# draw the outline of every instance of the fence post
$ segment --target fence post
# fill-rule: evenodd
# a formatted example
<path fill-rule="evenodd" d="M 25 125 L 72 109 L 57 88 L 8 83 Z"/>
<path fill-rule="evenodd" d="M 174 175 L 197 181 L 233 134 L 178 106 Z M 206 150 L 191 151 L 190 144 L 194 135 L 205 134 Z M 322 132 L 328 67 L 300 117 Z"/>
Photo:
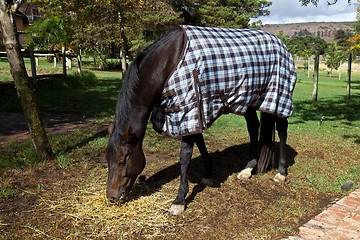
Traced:
<path fill-rule="evenodd" d="M 77 56 L 78 68 L 77 70 L 78 74 L 81 74 L 82 70 L 82 61 L 81 63 L 82 59 L 81 53 L 82 55 L 81 50 L 82 49 L 80 49 Z"/>
<path fill-rule="evenodd" d="M 31 66 L 32 78 L 34 84 L 38 83 L 36 81 L 36 64 L 35 60 L 34 51 L 32 47 L 29 48 L 30 62 Z"/>
<path fill-rule="evenodd" d="M 348 57 L 348 61 L 347 78 L 347 99 L 350 99 L 351 97 L 350 93 L 351 89 L 351 73 L 352 65 L 351 67 L 352 63 L 352 52 L 349 52 Z"/>
<path fill-rule="evenodd" d="M 63 46 L 62 49 L 62 56 L 63 70 L 63 75 L 65 78 L 67 74 L 66 70 L 67 72 L 66 65 L 66 59 L 65 50 L 65 46 Z"/>

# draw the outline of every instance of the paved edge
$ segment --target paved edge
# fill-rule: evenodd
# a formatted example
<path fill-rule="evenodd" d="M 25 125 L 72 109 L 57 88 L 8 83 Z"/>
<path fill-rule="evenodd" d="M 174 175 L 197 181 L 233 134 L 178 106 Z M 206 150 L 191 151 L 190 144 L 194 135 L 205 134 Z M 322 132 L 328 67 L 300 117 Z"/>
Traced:
<path fill-rule="evenodd" d="M 326 240 L 330 239 L 335 240 L 353 240 L 360 239 L 360 188 L 339 200 L 334 204 L 319 214 L 299 228 L 299 232 L 298 236 L 291 236 L 287 238 L 283 238 L 282 240 Z"/>

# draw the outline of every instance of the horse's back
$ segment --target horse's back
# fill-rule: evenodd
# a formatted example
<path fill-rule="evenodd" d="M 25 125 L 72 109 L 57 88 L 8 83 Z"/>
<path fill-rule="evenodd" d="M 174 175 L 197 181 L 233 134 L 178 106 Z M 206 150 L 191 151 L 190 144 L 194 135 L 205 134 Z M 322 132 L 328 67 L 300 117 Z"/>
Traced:
<path fill-rule="evenodd" d="M 163 109 L 170 110 L 164 114 L 165 120 L 162 129 L 172 135 L 183 135 L 200 132 L 211 125 L 214 120 L 223 113 L 225 105 L 229 112 L 244 115 L 249 107 L 255 107 L 261 111 L 268 112 L 284 117 L 290 116 L 292 111 L 292 103 L 291 96 L 296 80 L 296 75 L 293 60 L 285 45 L 274 35 L 261 30 L 249 29 L 228 29 L 186 26 L 182 26 L 187 38 L 186 45 L 183 58 L 165 86 L 163 93 L 165 99 L 162 103 Z"/>

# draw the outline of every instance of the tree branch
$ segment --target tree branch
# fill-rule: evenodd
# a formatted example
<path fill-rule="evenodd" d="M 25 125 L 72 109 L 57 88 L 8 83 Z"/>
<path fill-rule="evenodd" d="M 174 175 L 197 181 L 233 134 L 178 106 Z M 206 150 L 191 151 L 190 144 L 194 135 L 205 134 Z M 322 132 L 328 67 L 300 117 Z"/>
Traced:
<path fill-rule="evenodd" d="M 301 1 L 302 6 L 307 6 L 311 3 L 316 6 L 318 5 L 319 0 L 299 0 L 300 3 Z M 337 1 L 339 0 L 330 0 L 332 1 L 327 1 L 327 3 L 330 7 L 330 5 L 334 5 L 339 2 Z M 351 2 L 351 0 L 348 0 L 349 5 Z"/>
<path fill-rule="evenodd" d="M 327 0 L 328 5 L 332 5 L 336 4 L 338 0 L 333 0 L 333 2 L 332 3 L 328 1 Z"/>
<path fill-rule="evenodd" d="M 337 3 L 339 1 L 337 0 L 333 0 L 333 2 L 331 2 L 327 1 L 328 5 L 333 5 Z M 351 2 L 351 0 L 348 0 L 349 5 Z"/>

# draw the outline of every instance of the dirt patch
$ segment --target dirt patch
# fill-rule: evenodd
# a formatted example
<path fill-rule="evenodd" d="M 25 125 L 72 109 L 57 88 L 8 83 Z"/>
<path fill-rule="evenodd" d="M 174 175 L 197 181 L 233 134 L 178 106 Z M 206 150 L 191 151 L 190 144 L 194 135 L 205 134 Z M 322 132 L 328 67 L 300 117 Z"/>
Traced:
<path fill-rule="evenodd" d="M 93 119 L 84 118 L 84 116 L 82 115 L 71 113 L 48 112 L 41 115 L 41 116 L 45 125 L 46 131 L 49 133 L 64 133 L 74 131 L 77 129 L 86 127 L 94 124 Z M 0 112 L 0 142 L 3 142 L 13 140 L 24 140 L 29 138 L 29 133 L 28 126 L 24 117 L 23 113 L 19 112 Z"/>
<path fill-rule="evenodd" d="M 199 184 L 203 171 L 202 161 L 198 154 L 194 154 L 189 175 L 190 191 L 187 198 L 188 208 L 181 216 L 173 217 L 167 211 L 176 194 L 179 182 L 179 166 L 177 154 L 169 155 L 162 152 L 151 153 L 146 151 L 147 165 L 144 171 L 142 181 L 137 181 L 131 194 L 131 200 L 125 204 L 110 204 L 104 196 L 107 173 L 107 165 L 104 157 L 105 151 L 90 153 L 86 161 L 79 158 L 66 170 L 60 169 L 54 161 L 44 162 L 30 168 L 6 171 L 0 178 L 2 185 L 10 187 L 16 191 L 16 195 L 8 199 L 0 198 L 0 239 L 153 239 L 276 239 L 296 233 L 298 227 L 325 208 L 334 197 L 332 194 L 320 193 L 292 187 L 291 176 L 287 184 L 278 184 L 272 181 L 273 172 L 258 176 L 248 181 L 238 181 L 235 174 L 244 167 L 248 149 L 248 144 L 245 139 L 236 146 L 227 147 L 215 142 L 211 142 L 211 149 L 218 149 L 210 154 L 214 161 L 216 188 L 204 188 Z M 88 128 L 96 124 L 91 120 L 65 113 L 49 113 L 44 116 L 48 132 L 65 132 Z M 2 141 L 19 140 L 28 137 L 21 114 L 7 113 L 1 115 L 3 119 L 1 123 L 2 128 L 6 126 L 7 132 L 2 132 Z M 104 131 L 107 127 L 101 124 L 97 131 Z"/>
<path fill-rule="evenodd" d="M 111 205 L 104 196 L 106 175 L 106 164 L 103 159 L 103 155 L 93 159 L 89 167 L 84 168 L 83 162 L 78 162 L 65 171 L 60 169 L 52 162 L 26 170 L 16 170 L 9 172 L 2 178 L 18 192 L 17 196 L 9 199 L 0 199 L 0 239 L 110 239 L 241 239 L 275 239 L 296 233 L 298 227 L 317 214 L 328 205 L 333 196 L 292 189 L 289 184 L 279 185 L 270 180 L 272 173 L 244 182 L 239 182 L 236 177 L 223 167 L 227 164 L 215 157 L 223 158 L 227 151 L 212 155 L 215 159 L 216 174 L 221 174 L 216 180 L 218 188 L 202 188 L 197 181 L 202 172 L 199 157 L 193 160 L 190 179 L 190 191 L 187 198 L 188 208 L 181 216 L 174 217 L 166 212 L 175 196 L 179 181 L 178 172 L 179 165 L 175 159 L 168 162 L 159 164 L 159 156 L 166 159 L 166 156 L 146 154 L 149 161 L 144 173 L 146 180 L 135 184 L 130 202 L 124 205 Z M 273 211 L 280 206 L 284 209 L 281 211 Z M 304 213 L 301 209 L 307 209 Z"/>

